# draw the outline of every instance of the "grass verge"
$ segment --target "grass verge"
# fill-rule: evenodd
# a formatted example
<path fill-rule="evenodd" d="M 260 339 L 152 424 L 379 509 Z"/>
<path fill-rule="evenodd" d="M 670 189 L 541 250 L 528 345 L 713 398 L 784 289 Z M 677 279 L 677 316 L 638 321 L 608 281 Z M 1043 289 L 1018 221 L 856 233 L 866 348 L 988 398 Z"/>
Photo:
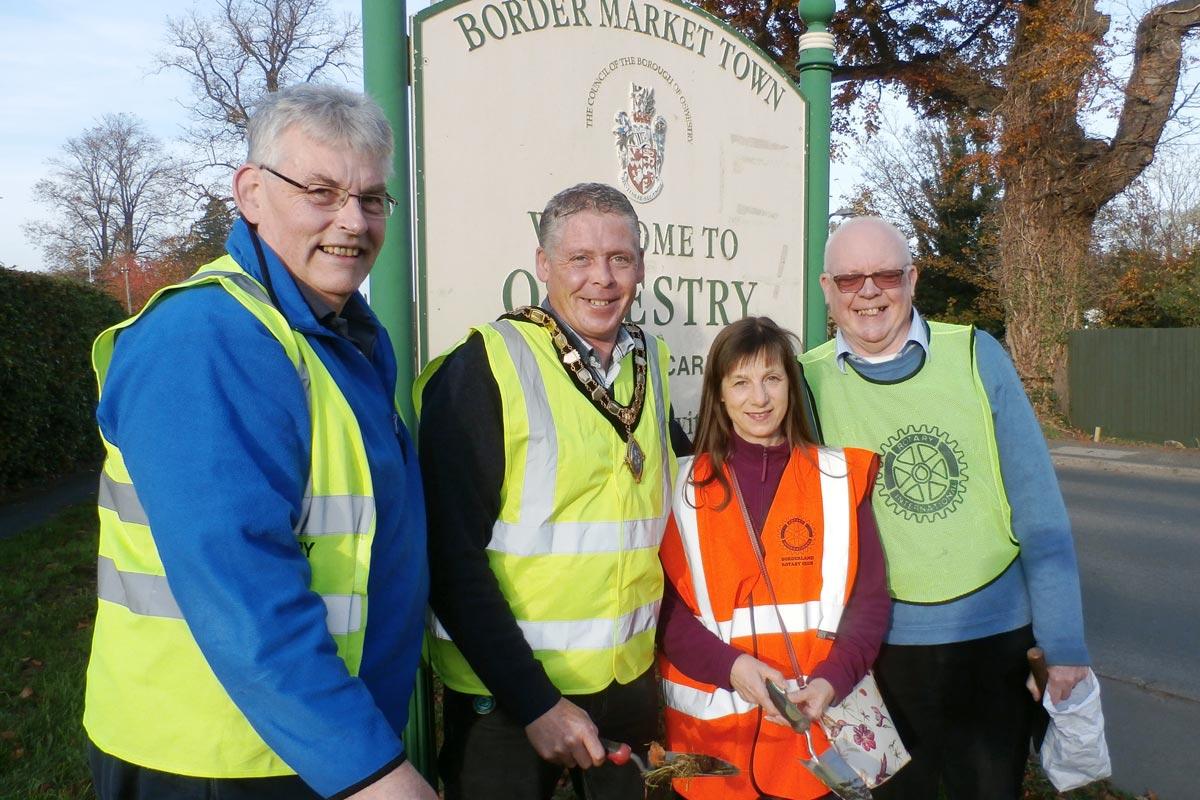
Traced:
<path fill-rule="evenodd" d="M 69 508 L 50 522 L 0 541 L 0 627 L 0 798 L 74 800 L 91 797 L 91 784 L 85 760 L 85 740 L 81 725 L 85 668 L 95 608 L 96 513 L 94 505 L 86 504 Z"/>
<path fill-rule="evenodd" d="M 0 607 L 7 610 L 0 615 L 0 797 L 27 800 L 81 800 L 92 797 L 81 725 L 84 677 L 95 607 L 96 516 L 93 504 L 71 507 L 49 522 L 0 541 Z M 1153 792 L 1136 798 L 1102 782 L 1060 795 L 1048 783 L 1033 760 L 1026 776 L 1022 800 L 1154 800 Z M 566 785 L 554 797 L 566 799 L 574 796 Z"/>

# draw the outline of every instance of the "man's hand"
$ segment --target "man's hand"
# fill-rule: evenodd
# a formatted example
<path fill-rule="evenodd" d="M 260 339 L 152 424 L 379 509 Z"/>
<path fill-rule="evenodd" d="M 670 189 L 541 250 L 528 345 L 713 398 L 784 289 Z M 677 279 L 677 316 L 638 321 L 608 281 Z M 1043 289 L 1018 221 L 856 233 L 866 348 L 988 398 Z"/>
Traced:
<path fill-rule="evenodd" d="M 1052 703 L 1057 704 L 1067 699 L 1076 685 L 1087 677 L 1089 668 L 1085 666 L 1048 666 L 1047 689 Z M 1027 681 L 1027 687 L 1035 701 L 1041 702 L 1041 694 L 1038 690 L 1032 674 Z"/>
<path fill-rule="evenodd" d="M 760 661 L 747 653 L 743 653 L 737 657 L 731 668 L 730 681 L 741 700 L 759 705 L 763 709 L 766 719 L 785 726 L 789 723 L 778 712 L 766 691 L 765 681 L 769 680 L 781 688 L 786 686 L 786 679 L 780 671 Z"/>
<path fill-rule="evenodd" d="M 800 689 L 789 692 L 788 696 L 810 719 L 819 720 L 834 699 L 835 691 L 831 684 L 824 678 L 816 678 Z"/>
<path fill-rule="evenodd" d="M 437 800 L 437 794 L 410 762 L 406 761 L 372 784 L 350 796 L 347 800 Z"/>
<path fill-rule="evenodd" d="M 527 736 L 535 750 L 542 759 L 571 768 L 576 767 L 585 769 L 603 764 L 605 760 L 605 751 L 598 738 L 598 730 L 586 712 L 565 698 L 561 698 L 552 708 L 525 727 Z"/>

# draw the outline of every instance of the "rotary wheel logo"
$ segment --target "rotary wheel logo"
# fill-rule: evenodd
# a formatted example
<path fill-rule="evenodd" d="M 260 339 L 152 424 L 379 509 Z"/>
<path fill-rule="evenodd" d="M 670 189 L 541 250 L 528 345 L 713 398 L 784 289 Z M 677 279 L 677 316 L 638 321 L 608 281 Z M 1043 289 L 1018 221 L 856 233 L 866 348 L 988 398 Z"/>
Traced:
<path fill-rule="evenodd" d="M 794 551 L 803 551 L 811 544 L 814 534 L 812 526 L 802 518 L 796 517 L 788 520 L 780 530 L 780 538 L 783 545 L 788 549 Z"/>
<path fill-rule="evenodd" d="M 964 456 L 957 443 L 937 427 L 923 425 L 903 428 L 883 444 L 884 500 L 895 513 L 920 522 L 943 519 L 961 503 L 965 491 L 967 478 Z"/>

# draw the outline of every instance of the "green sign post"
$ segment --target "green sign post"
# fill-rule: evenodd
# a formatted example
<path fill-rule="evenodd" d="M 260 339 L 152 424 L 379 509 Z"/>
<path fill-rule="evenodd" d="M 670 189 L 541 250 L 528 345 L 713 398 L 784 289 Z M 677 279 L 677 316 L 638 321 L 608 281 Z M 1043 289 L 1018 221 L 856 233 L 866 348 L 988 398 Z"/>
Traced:
<path fill-rule="evenodd" d="M 833 37 L 828 32 L 828 26 L 835 11 L 835 0 L 799 0 L 798 7 L 800 15 L 807 25 L 807 32 L 800 37 L 798 62 L 800 91 L 807 101 L 806 184 L 806 211 L 804 347 L 808 349 L 826 340 L 826 311 L 819 280 L 823 267 L 823 259 L 829 221 L 831 101 L 831 73 L 833 65 Z"/>
<path fill-rule="evenodd" d="M 411 394 L 416 365 L 415 352 L 411 222 L 412 218 L 408 103 L 409 71 L 406 3 L 402 0 L 363 0 L 362 13 L 363 22 L 365 89 L 380 104 L 392 125 L 395 139 L 394 169 L 388 190 L 398 201 L 383 249 L 371 274 L 371 306 L 390 333 L 398 368 L 396 402 L 411 431 L 415 422 Z M 435 748 L 432 683 L 428 665 L 423 663 L 418 670 L 408 724 L 404 736 L 408 759 L 436 787 Z"/>

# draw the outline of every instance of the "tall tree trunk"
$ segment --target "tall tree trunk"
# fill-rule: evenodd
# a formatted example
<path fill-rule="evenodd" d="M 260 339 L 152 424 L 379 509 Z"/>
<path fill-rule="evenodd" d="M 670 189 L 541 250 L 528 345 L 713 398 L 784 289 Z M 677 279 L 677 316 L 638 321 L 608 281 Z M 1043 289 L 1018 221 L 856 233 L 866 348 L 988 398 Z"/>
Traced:
<path fill-rule="evenodd" d="M 1056 411 L 1060 400 L 1055 389 L 1055 380 L 1067 367 L 1067 334 L 1078 326 L 1080 287 L 1092 233 L 1092 216 L 1068 207 L 1056 197 L 1009 183 L 1002 206 L 1001 215 L 999 256 L 1001 295 L 1004 301 L 1008 345 L 1015 365 L 1035 406 L 1042 411 Z"/>
<path fill-rule="evenodd" d="M 1099 207 L 1078 185 L 1081 171 L 1101 144 L 1085 137 L 1076 119 L 1084 83 L 1096 70 L 1096 47 L 1107 29 L 1107 18 L 1096 13 L 1090 0 L 1041 0 L 1021 7 L 1006 76 L 1007 93 L 998 109 L 1001 126 L 999 170 L 1005 188 L 1001 206 L 1000 285 L 1005 307 L 1007 340 L 1014 362 L 1036 407 L 1045 412 L 1055 408 L 1054 375 L 1066 366 L 1066 334 L 1078 325 L 1080 279 L 1091 238 L 1091 224 Z"/>

